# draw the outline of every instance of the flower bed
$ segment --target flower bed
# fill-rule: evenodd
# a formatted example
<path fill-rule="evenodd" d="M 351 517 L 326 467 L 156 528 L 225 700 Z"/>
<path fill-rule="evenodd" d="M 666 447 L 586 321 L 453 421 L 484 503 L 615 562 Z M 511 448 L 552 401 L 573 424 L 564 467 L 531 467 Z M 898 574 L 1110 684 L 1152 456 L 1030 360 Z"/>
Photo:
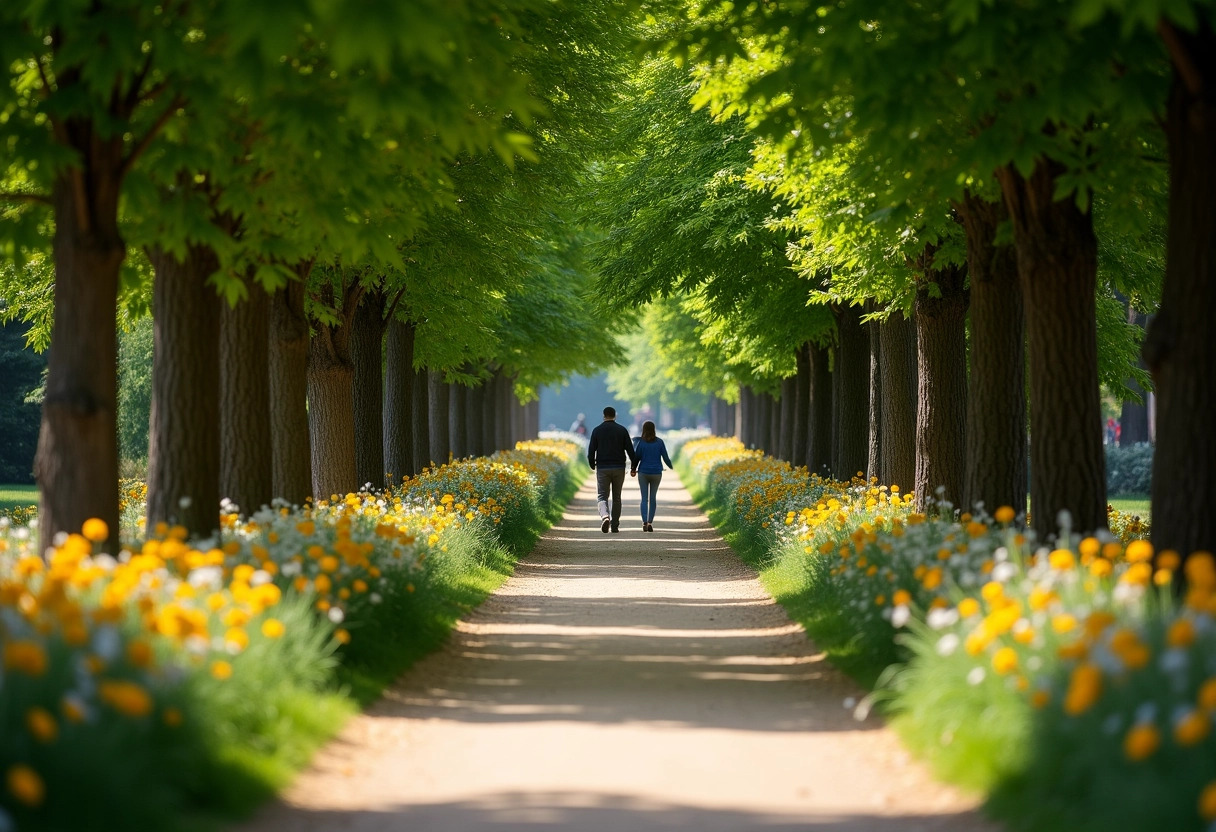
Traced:
<path fill-rule="evenodd" d="M 28 528 L 5 525 L 0 538 L 0 829 L 173 829 L 184 812 L 229 813 L 245 810 L 284 780 L 356 705 L 351 696 L 366 700 L 508 573 L 513 559 L 576 486 L 581 450 L 575 443 L 531 442 L 488 459 L 465 460 L 431 470 L 386 494 L 358 493 L 297 508 L 278 505 L 245 518 L 225 514 L 219 539 L 189 542 L 181 529 L 160 527 L 151 538 L 115 557 L 93 553 L 93 542 L 108 537 L 104 523 L 92 520 L 43 559 Z"/>
<path fill-rule="evenodd" d="M 1210 553 L 1193 553 L 1186 563 L 1188 595 L 1178 602 L 1171 591 L 1181 560 L 1175 552 L 1154 553 L 1141 528 L 1121 526 L 1126 536 L 1078 537 L 1064 529 L 1053 547 L 1039 546 L 1010 507 L 972 516 L 944 504 L 928 515 L 915 512 L 908 501 L 875 484 L 823 482 L 724 439 L 686 446 L 681 462 L 718 506 L 725 506 L 723 519 L 770 586 L 834 659 L 877 690 L 860 706 L 860 712 L 880 702 L 908 743 L 948 778 L 989 794 L 989 807 L 1014 828 L 1074 830 L 1209 829 L 1216 818 L 1216 745 L 1211 732 L 1216 706 L 1216 568 Z"/>

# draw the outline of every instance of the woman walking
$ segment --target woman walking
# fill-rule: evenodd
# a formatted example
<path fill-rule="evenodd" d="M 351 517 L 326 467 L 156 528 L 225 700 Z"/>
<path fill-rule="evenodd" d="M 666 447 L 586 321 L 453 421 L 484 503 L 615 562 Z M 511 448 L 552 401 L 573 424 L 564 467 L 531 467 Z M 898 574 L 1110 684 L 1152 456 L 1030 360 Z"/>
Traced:
<path fill-rule="evenodd" d="M 663 440 L 657 437 L 655 423 L 648 420 L 642 426 L 641 437 L 635 440 L 635 449 L 638 459 L 638 476 L 641 493 L 641 514 L 644 532 L 653 532 L 652 524 L 655 513 L 657 498 L 657 491 L 662 478 L 663 462 L 671 470 L 673 466 Z"/>

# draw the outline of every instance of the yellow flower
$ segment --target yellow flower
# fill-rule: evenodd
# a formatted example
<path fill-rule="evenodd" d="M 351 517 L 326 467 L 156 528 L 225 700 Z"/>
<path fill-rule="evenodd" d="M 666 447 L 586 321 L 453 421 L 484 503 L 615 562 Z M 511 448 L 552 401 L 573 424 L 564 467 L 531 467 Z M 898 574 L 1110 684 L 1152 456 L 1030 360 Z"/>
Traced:
<path fill-rule="evenodd" d="M 1167 643 L 1172 647 L 1188 647 L 1195 641 L 1195 628 L 1193 623 L 1190 619 L 1184 618 L 1179 618 L 1172 623 L 1169 628 L 1167 634 Z"/>
<path fill-rule="evenodd" d="M 94 543 L 99 543 L 105 541 L 109 536 L 109 528 L 107 523 L 103 520 L 99 518 L 90 518 L 83 523 L 81 533 L 85 538 Z"/>
<path fill-rule="evenodd" d="M 1153 547 L 1148 541 L 1142 540 L 1135 540 L 1129 543 L 1125 551 L 1125 556 L 1128 561 L 1133 563 L 1146 562 L 1151 560 L 1153 555 Z"/>
<path fill-rule="evenodd" d="M 144 688 L 134 682 L 123 680 L 107 680 L 100 683 L 98 687 L 98 699 L 126 716 L 135 717 L 142 717 L 151 712 L 153 703 L 151 696 Z"/>
<path fill-rule="evenodd" d="M 285 633 L 285 625 L 278 619 L 271 618 L 265 620 L 262 624 L 261 631 L 264 636 L 271 639 L 277 639 L 282 637 Z"/>
<path fill-rule="evenodd" d="M 1051 621 L 1053 630 L 1059 634 L 1064 634 L 1070 632 L 1076 628 L 1077 624 L 1076 618 L 1072 614 L 1066 613 L 1062 613 L 1054 616 Z"/>
<path fill-rule="evenodd" d="M 1210 821 L 1216 818 L 1216 781 L 1212 781 L 1206 785 L 1200 794 L 1198 802 L 1198 812 L 1205 821 Z"/>
<path fill-rule="evenodd" d="M 984 599 L 990 603 L 992 603 L 1004 597 L 1004 590 L 1002 585 L 998 582 L 994 581 L 990 581 L 983 586 L 981 590 L 981 594 Z"/>
<path fill-rule="evenodd" d="M 1030 702 L 1035 709 L 1041 709 L 1050 703 L 1050 693 L 1042 689 L 1038 689 L 1031 695 Z"/>
<path fill-rule="evenodd" d="M 1018 668 L 1018 656 L 1016 650 L 1010 647 L 1003 647 L 994 654 L 992 661 L 993 668 L 999 675 L 1006 675 L 1014 671 Z"/>
<path fill-rule="evenodd" d="M 912 599 L 911 595 L 907 590 L 899 589 L 894 592 L 892 599 L 893 605 L 898 606 L 907 605 L 911 603 Z"/>
<path fill-rule="evenodd" d="M 980 612 L 979 602 L 972 598 L 966 598 L 958 603 L 958 612 L 962 618 L 969 618 L 974 616 Z"/>
<path fill-rule="evenodd" d="M 1011 523 L 1016 517 L 1016 513 L 1012 506 L 1002 506 L 997 509 L 994 516 L 997 522 L 1004 524 Z"/>
<path fill-rule="evenodd" d="M 23 764 L 17 764 L 8 769 L 6 781 L 9 792 L 19 801 L 27 806 L 34 807 L 41 805 L 45 796 L 45 786 L 43 780 L 31 767 Z"/>
<path fill-rule="evenodd" d="M 4 668 L 17 671 L 33 677 L 41 676 L 46 671 L 48 660 L 44 648 L 36 642 L 28 640 L 16 640 L 4 644 L 3 661 Z"/>
<path fill-rule="evenodd" d="M 217 660 L 212 662 L 210 669 L 210 673 L 215 679 L 223 681 L 229 679 L 233 674 L 233 667 L 229 662 L 222 660 Z"/>
<path fill-rule="evenodd" d="M 1183 717 L 1177 721 L 1174 727 L 1174 738 L 1176 743 L 1181 746 L 1188 747 L 1197 744 L 1205 739 L 1210 732 L 1211 724 L 1211 716 L 1200 710 L 1192 710 Z"/>
<path fill-rule="evenodd" d="M 181 711 L 175 707 L 168 707 L 163 711 L 162 718 L 165 725 L 169 727 L 177 727 L 181 725 L 184 719 Z"/>
<path fill-rule="evenodd" d="M 1096 665 L 1085 663 L 1077 666 L 1072 672 L 1063 705 L 1065 713 L 1072 716 L 1076 716 L 1088 710 L 1097 700 L 1102 695 L 1103 683 L 1101 671 Z"/>
<path fill-rule="evenodd" d="M 1209 711 L 1216 711 L 1216 676 L 1206 680 L 1200 687 L 1197 697 L 1197 703 L 1199 707 Z"/>
<path fill-rule="evenodd" d="M 1143 761 L 1154 754 L 1160 745 L 1160 733 L 1156 726 L 1150 723 L 1142 723 L 1133 727 L 1126 735 L 1124 741 L 1124 752 L 1126 757 L 1133 762 Z"/>
<path fill-rule="evenodd" d="M 1049 557 L 1050 566 L 1057 571 L 1065 571 L 1073 569 L 1076 565 L 1076 560 L 1071 550 L 1065 549 L 1057 549 L 1052 551 Z"/>
<path fill-rule="evenodd" d="M 58 725 L 54 717 L 46 709 L 39 707 L 33 707 L 28 710 L 26 716 L 26 725 L 31 734 L 39 741 L 45 743 L 53 742 L 58 734 Z"/>

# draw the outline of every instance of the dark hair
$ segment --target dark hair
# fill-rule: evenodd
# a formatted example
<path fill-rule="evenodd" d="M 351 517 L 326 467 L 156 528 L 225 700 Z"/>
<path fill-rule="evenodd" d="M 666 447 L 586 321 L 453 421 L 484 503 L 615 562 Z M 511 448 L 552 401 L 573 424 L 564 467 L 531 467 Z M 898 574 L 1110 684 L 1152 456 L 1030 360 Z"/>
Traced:
<path fill-rule="evenodd" d="M 651 442 L 657 438 L 656 433 L 656 427 L 653 421 L 648 420 L 643 423 L 641 430 L 641 437 L 644 441 Z"/>
<path fill-rule="evenodd" d="M 614 407 L 608 406 L 603 409 L 603 416 L 606 418 L 611 419 L 616 417 L 616 412 Z"/>

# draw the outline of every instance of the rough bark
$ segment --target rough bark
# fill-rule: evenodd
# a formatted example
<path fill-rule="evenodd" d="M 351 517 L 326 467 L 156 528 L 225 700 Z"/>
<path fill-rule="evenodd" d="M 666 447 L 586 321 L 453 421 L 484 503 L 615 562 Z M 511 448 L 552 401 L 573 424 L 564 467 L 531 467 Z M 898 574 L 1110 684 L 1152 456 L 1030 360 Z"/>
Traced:
<path fill-rule="evenodd" d="M 311 492 L 311 457 L 307 402 L 307 373 L 309 350 L 309 328 L 304 312 L 305 283 L 309 270 L 306 263 L 297 267 L 298 279 L 275 293 L 271 303 L 269 356 L 270 380 L 270 422 L 271 430 L 273 495 L 296 505 L 302 504 Z"/>
<path fill-rule="evenodd" d="M 755 400 L 755 447 L 768 453 L 771 446 L 770 436 L 771 428 L 771 408 L 772 402 L 771 397 L 766 393 L 760 392 L 754 394 Z"/>
<path fill-rule="evenodd" d="M 312 472 L 314 497 L 323 499 L 357 490 L 359 484 L 355 463 L 354 368 L 350 350 L 351 322 L 361 297 L 359 288 L 347 289 L 337 325 L 318 325 L 311 339 L 308 372 L 309 425 L 312 450 Z"/>
<path fill-rule="evenodd" d="M 220 458 L 220 495 L 232 501 L 247 515 L 270 503 L 274 493 L 274 466 L 271 427 L 269 416 L 271 399 L 269 357 L 269 325 L 270 297 L 256 283 L 249 285 L 249 297 L 234 306 L 222 302 L 220 310 L 219 343 L 220 347 L 219 402 L 221 433 Z"/>
<path fill-rule="evenodd" d="M 1127 384 L 1130 390 L 1141 398 L 1137 401 L 1130 398 L 1124 400 L 1121 407 L 1119 443 L 1120 447 L 1128 447 L 1149 441 L 1148 402 L 1148 394 L 1134 378 L 1129 378 Z M 1128 323 L 1143 330 L 1148 326 L 1148 316 L 1128 305 Z M 1138 360 L 1138 364 L 1141 369 L 1148 369 L 1141 355 Z"/>
<path fill-rule="evenodd" d="M 882 439 L 881 351 L 880 332 L 881 324 L 877 321 L 870 321 L 867 325 L 870 351 L 869 372 L 869 407 L 868 430 L 868 449 L 866 475 L 872 481 L 880 477 L 882 453 L 881 443 Z M 873 302 L 867 302 L 867 311 L 873 311 Z"/>
<path fill-rule="evenodd" d="M 1070 512 L 1073 530 L 1083 532 L 1106 527 L 1105 459 L 1103 450 L 1097 362 L 1095 296 L 1097 264 L 1096 244 L 1091 213 L 1081 211 L 1071 197 L 1055 202 L 1057 178 L 1064 170 L 1059 164 L 1042 159 L 1028 179 L 1009 166 L 997 172 L 1013 226 L 1015 249 L 1026 317 L 1030 381 L 1030 423 L 1034 432 L 1030 457 L 1033 529 L 1043 538 L 1056 533 L 1060 511 Z"/>
<path fill-rule="evenodd" d="M 428 381 L 429 435 L 429 457 L 438 464 L 447 464 L 451 452 L 449 418 L 449 387 L 444 378 L 443 370 L 430 370 L 427 374 Z"/>
<path fill-rule="evenodd" d="M 514 381 L 504 373 L 500 373 L 497 379 L 497 408 L 495 424 L 497 449 L 506 450 L 513 448 L 514 444 L 511 434 L 511 419 L 510 410 L 515 401 L 513 389 Z"/>
<path fill-rule="evenodd" d="M 779 401 L 780 423 L 777 445 L 779 458 L 788 462 L 793 462 L 794 413 L 796 400 L 797 377 L 791 376 L 782 380 L 781 392 Z"/>
<path fill-rule="evenodd" d="M 385 349 L 385 391 L 383 425 L 385 466 L 390 484 L 397 484 L 416 471 L 414 451 L 413 393 L 415 325 L 411 322 L 393 318 L 388 322 Z"/>
<path fill-rule="evenodd" d="M 791 464 L 795 466 L 807 465 L 810 429 L 809 424 L 810 406 L 811 368 L 808 344 L 800 345 L 796 353 L 796 371 L 793 393 L 794 404 L 791 429 L 792 434 L 790 453 Z"/>
<path fill-rule="evenodd" d="M 1210 13 L 1203 14 L 1194 33 L 1182 32 L 1164 23 L 1160 28 L 1173 60 L 1174 74 L 1165 120 L 1169 156 L 1170 192 L 1166 272 L 1160 311 L 1151 324 L 1142 354 L 1153 375 L 1156 400 L 1156 441 L 1152 486 L 1152 539 L 1158 550 L 1173 549 L 1186 556 L 1195 551 L 1216 552 L 1216 408 L 1216 230 L 1216 46 L 1216 27 Z"/>
<path fill-rule="evenodd" d="M 385 485 L 384 430 L 384 380 L 383 367 L 384 325 L 383 320 L 384 295 L 379 291 L 367 293 L 353 316 L 351 338 L 351 357 L 354 370 L 353 393 L 355 432 L 355 464 L 357 480 L 361 487 L 368 484 L 375 488 L 381 488 Z"/>
<path fill-rule="evenodd" d="M 827 349 L 808 344 L 811 367 L 810 409 L 807 468 L 811 472 L 825 477 L 831 474 L 833 446 L 834 400 L 834 375 L 830 370 L 830 355 Z"/>
<path fill-rule="evenodd" d="M 52 193 L 55 228 L 52 247 L 55 266 L 54 313 L 39 441 L 33 469 L 40 489 L 39 531 L 42 550 L 51 545 L 58 532 L 79 532 L 85 520 L 95 517 L 106 522 L 111 537 L 101 545 L 113 552 L 118 542 L 118 453 L 116 416 L 117 382 L 116 311 L 120 269 L 127 249 L 117 226 L 122 142 L 95 138 L 88 124 L 84 124 L 75 146 L 88 148 L 80 169 L 65 169 L 55 180 Z"/>
<path fill-rule="evenodd" d="M 916 454 L 916 427 L 918 392 L 917 334 L 914 318 L 909 318 L 899 311 L 893 311 L 880 326 L 881 351 L 882 435 L 881 443 L 882 463 L 879 476 L 882 484 L 898 486 L 904 492 L 912 490 L 915 482 Z"/>
<path fill-rule="evenodd" d="M 184 260 L 157 248 L 147 252 L 154 269 L 152 400 L 149 433 L 147 527 L 150 531 L 160 522 L 183 525 L 194 536 L 208 536 L 219 528 L 220 474 L 219 341 L 218 337 L 219 297 L 206 280 L 218 269 L 218 258 L 210 247 L 190 246 Z"/>
<path fill-rule="evenodd" d="M 497 370 L 483 384 L 483 393 L 481 399 L 481 433 L 482 455 L 489 455 L 498 449 L 496 423 L 498 402 L 496 381 L 497 377 Z"/>
<path fill-rule="evenodd" d="M 754 448 L 755 424 L 755 408 L 754 395 L 749 387 L 740 384 L 739 401 L 737 408 L 737 421 L 740 432 L 740 441 L 748 448 Z"/>
<path fill-rule="evenodd" d="M 431 453 L 430 428 L 429 374 L 426 368 L 413 371 L 410 382 L 412 387 L 412 432 L 413 450 L 412 455 L 414 466 L 409 475 L 417 475 L 430 466 L 434 460 Z"/>
<path fill-rule="evenodd" d="M 834 309 L 838 335 L 834 376 L 834 431 L 832 472 L 837 479 L 848 480 L 859 473 L 864 474 L 868 461 L 869 390 L 869 334 L 860 322 L 861 308 L 857 306 L 839 306 Z"/>
<path fill-rule="evenodd" d="M 453 457 L 458 459 L 468 456 L 467 441 L 467 404 L 466 387 L 457 383 L 451 383 L 448 391 L 449 413 L 449 441 Z"/>
<path fill-rule="evenodd" d="M 1026 505 L 1027 481 L 1026 459 L 1025 340 L 1024 313 L 1014 248 L 995 244 L 998 227 L 1009 217 L 1003 202 L 989 202 L 968 193 L 956 209 L 965 229 L 970 290 L 971 340 L 967 419 L 967 456 L 963 506 L 968 509 L 981 502 L 990 513 L 1003 506 L 1011 506 L 1020 514 Z"/>
<path fill-rule="evenodd" d="M 484 418 L 483 409 L 484 387 L 480 385 L 467 387 L 464 392 L 466 407 L 465 442 L 468 454 L 472 456 L 483 456 L 485 452 L 483 441 L 482 424 Z"/>
<path fill-rule="evenodd" d="M 923 509 L 943 498 L 958 507 L 962 499 L 966 466 L 967 395 L 966 330 L 967 297 L 965 289 L 966 270 L 962 267 L 931 268 L 925 262 L 915 303 L 915 314 L 918 349 L 918 401 L 916 427 L 916 465 L 914 487 L 917 506 Z M 940 292 L 940 297 L 932 297 L 926 284 L 931 280 Z"/>

